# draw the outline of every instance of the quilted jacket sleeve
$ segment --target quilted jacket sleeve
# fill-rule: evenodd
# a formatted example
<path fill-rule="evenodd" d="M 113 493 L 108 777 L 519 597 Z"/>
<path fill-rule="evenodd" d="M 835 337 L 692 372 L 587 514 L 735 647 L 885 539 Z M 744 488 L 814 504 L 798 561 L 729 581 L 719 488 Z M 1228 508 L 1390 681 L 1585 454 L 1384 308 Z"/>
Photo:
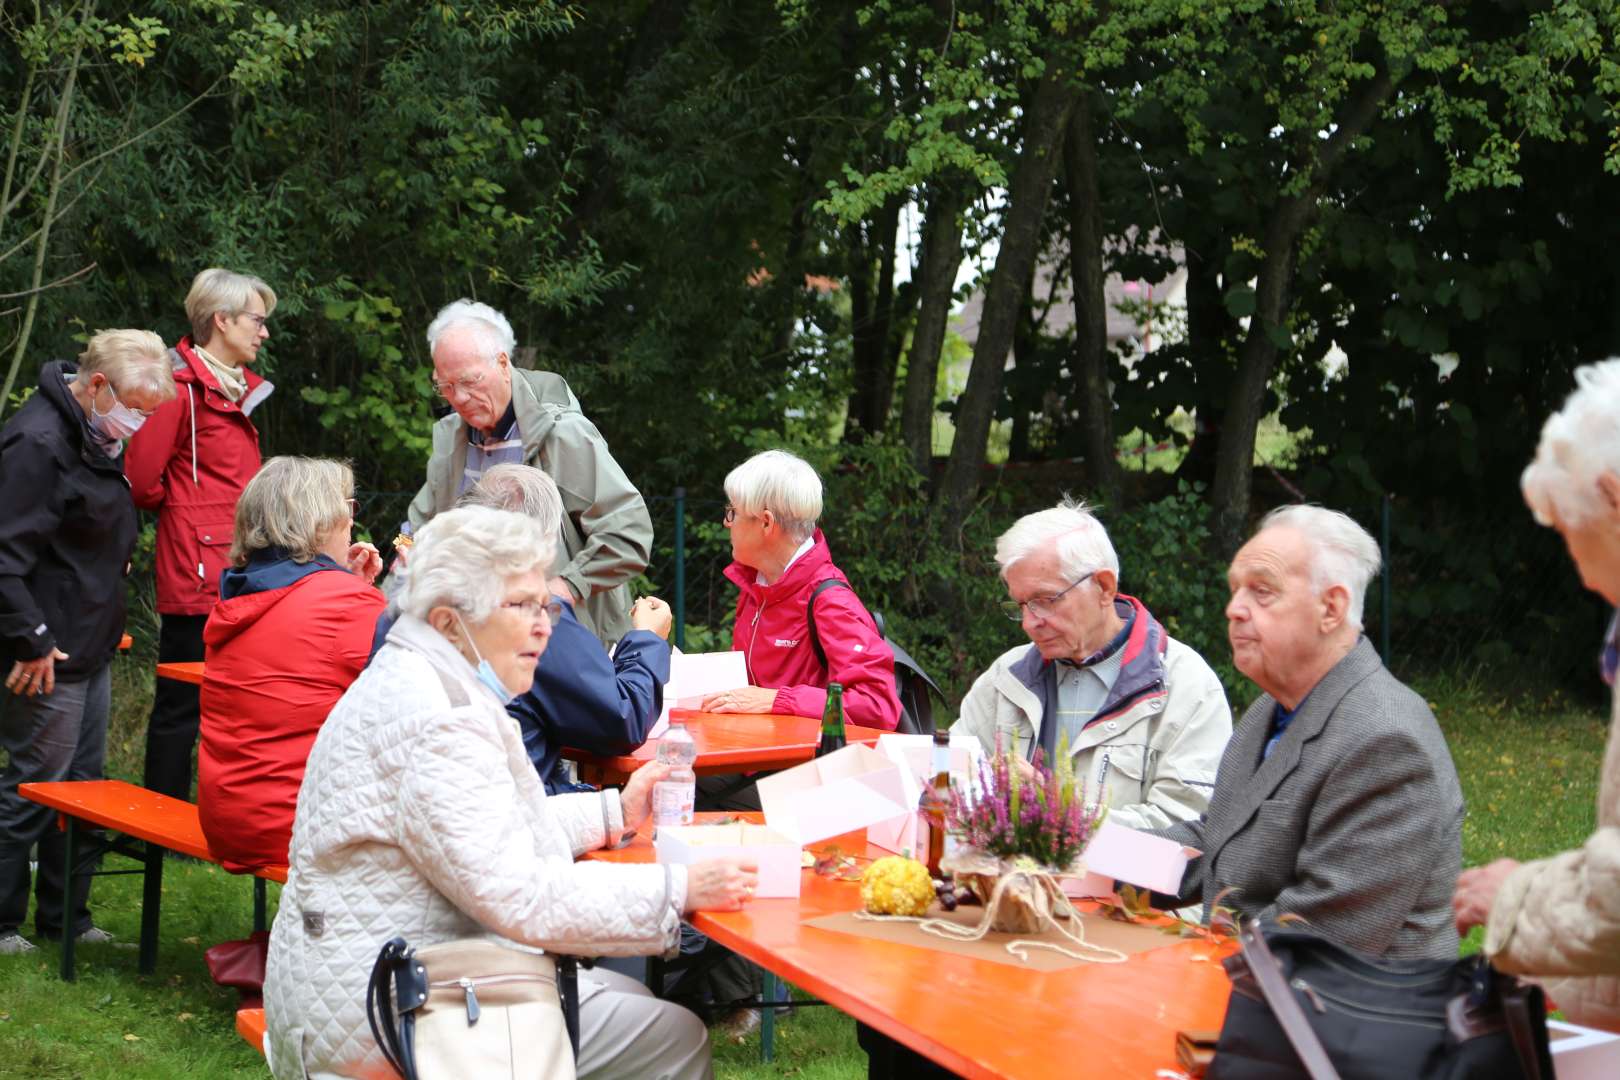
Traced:
<path fill-rule="evenodd" d="M 685 868 L 573 862 L 568 856 L 545 856 L 533 830 L 577 828 L 578 805 L 562 808 L 568 820 L 558 820 L 547 803 L 544 816 L 534 819 L 519 795 L 506 749 L 489 716 L 476 706 L 453 709 L 435 719 L 421 735 L 401 773 L 397 796 L 397 843 L 425 879 L 469 917 L 502 936 L 551 951 L 590 955 L 635 955 L 666 951 L 676 943 L 686 888 Z"/>

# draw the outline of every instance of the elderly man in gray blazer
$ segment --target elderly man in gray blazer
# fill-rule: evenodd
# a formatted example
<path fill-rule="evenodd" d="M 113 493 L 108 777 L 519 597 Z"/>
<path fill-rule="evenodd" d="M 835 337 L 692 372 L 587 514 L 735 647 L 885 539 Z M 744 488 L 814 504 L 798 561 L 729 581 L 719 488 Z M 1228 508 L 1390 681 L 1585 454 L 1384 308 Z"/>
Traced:
<path fill-rule="evenodd" d="M 1461 790 L 1444 737 L 1424 700 L 1390 674 L 1360 630 L 1365 588 L 1380 566 L 1374 540 L 1346 515 L 1319 507 L 1292 506 L 1273 511 L 1235 557 L 1229 572 L 1228 624 L 1235 665 L 1265 692 L 1243 716 L 1222 758 L 1208 809 L 1202 818 L 1155 831 L 1204 852 L 1188 868 L 1179 903 L 1203 899 L 1206 918 L 1215 903 L 1267 920 L 1293 913 L 1326 938 L 1370 956 L 1399 960 L 1456 958 L 1458 945 L 1450 904 L 1452 884 L 1460 867 Z"/>

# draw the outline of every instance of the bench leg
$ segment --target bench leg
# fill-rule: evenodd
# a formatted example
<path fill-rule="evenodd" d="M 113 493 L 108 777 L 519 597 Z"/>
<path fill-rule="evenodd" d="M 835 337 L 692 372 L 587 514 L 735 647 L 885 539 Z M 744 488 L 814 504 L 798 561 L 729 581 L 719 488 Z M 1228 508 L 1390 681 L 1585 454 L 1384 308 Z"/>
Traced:
<path fill-rule="evenodd" d="M 254 877 L 254 902 L 253 929 L 256 932 L 267 930 L 267 884 L 264 878 Z"/>
<path fill-rule="evenodd" d="M 161 894 L 164 859 L 164 849 L 156 844 L 148 842 L 145 847 L 141 922 L 138 969 L 143 974 L 150 974 L 154 971 L 157 956 L 161 903 Z"/>
<path fill-rule="evenodd" d="M 76 883 L 78 829 L 74 817 L 63 814 L 65 860 L 64 871 L 65 887 L 60 974 L 63 981 L 74 981 L 76 977 L 75 966 L 75 953 L 77 930 L 75 922 L 78 903 Z"/>
<path fill-rule="evenodd" d="M 765 970 L 763 974 L 761 1026 L 761 1061 L 768 1064 L 774 1061 L 774 1037 L 776 1022 L 776 1003 L 786 997 L 786 984 L 772 972 Z"/>

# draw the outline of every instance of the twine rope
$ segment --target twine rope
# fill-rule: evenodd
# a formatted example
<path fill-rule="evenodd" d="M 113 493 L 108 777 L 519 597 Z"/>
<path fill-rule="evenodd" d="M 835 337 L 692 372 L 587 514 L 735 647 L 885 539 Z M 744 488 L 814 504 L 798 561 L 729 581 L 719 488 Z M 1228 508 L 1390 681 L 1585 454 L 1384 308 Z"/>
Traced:
<path fill-rule="evenodd" d="M 1072 944 L 1092 954 L 1086 955 L 1054 942 L 1018 939 L 1006 943 L 1005 950 L 1021 962 L 1028 963 L 1028 950 L 1034 948 L 1052 950 L 1077 961 L 1097 963 L 1125 963 L 1128 957 L 1114 948 L 1087 942 L 1079 914 L 1052 875 L 1039 871 L 1016 870 L 1000 875 L 977 925 L 971 927 L 938 918 L 874 914 L 863 910 L 854 913 L 854 918 L 865 921 L 916 923 L 922 932 L 943 938 L 963 942 L 982 940 L 989 932 L 1010 885 L 1017 878 L 1028 878 L 1038 892 L 1045 892 L 1054 902 L 1053 916 L 1062 909 L 1068 912 L 1073 929 L 1064 926 L 1054 917 L 1048 917 L 1055 930 Z"/>

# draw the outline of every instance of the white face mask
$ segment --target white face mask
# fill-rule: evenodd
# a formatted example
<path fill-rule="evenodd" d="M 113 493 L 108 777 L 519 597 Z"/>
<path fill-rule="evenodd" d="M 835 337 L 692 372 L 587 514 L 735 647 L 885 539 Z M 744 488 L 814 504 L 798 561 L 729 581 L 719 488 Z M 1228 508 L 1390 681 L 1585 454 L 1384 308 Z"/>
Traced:
<path fill-rule="evenodd" d="M 119 401 L 115 390 L 107 383 L 107 388 L 113 399 L 112 409 L 105 413 L 98 412 L 92 396 L 90 423 L 100 432 L 110 438 L 122 440 L 132 437 L 140 428 L 147 418 L 134 410 L 125 406 Z"/>
<path fill-rule="evenodd" d="M 505 685 L 488 661 L 483 658 L 460 616 L 459 612 L 455 612 L 456 618 L 466 636 L 468 643 L 478 660 L 476 671 L 478 679 L 492 691 L 503 706 L 511 702 L 515 696 Z"/>

